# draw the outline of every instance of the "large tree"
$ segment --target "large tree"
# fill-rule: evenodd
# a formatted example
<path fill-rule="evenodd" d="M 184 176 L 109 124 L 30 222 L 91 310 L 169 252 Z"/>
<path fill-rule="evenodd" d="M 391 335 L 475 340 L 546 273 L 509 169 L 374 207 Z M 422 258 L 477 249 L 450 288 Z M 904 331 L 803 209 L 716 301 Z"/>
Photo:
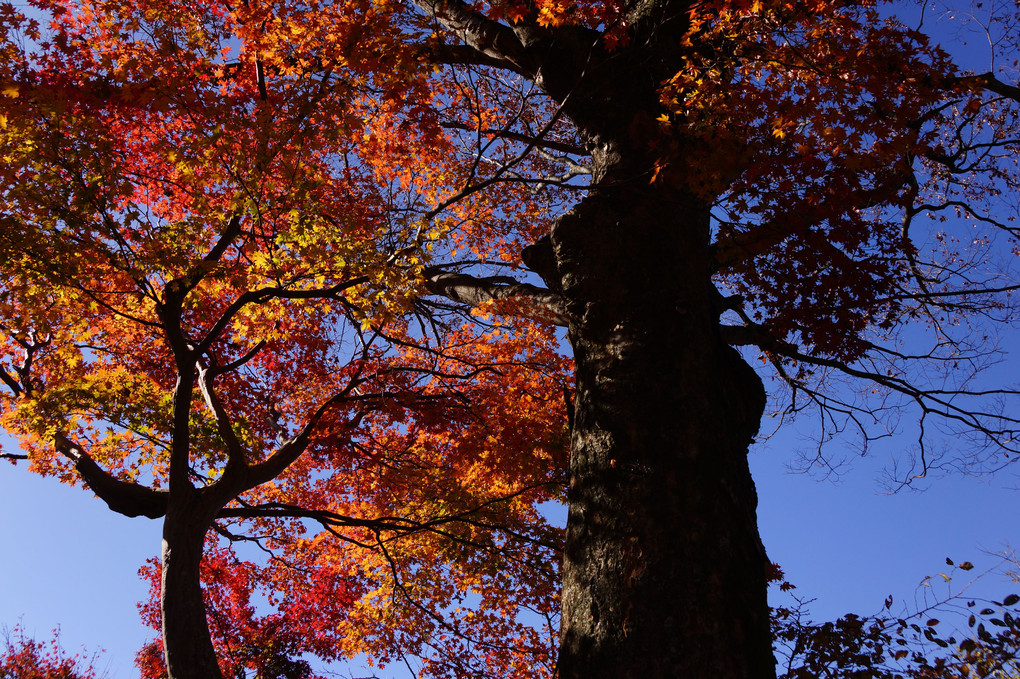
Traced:
<path fill-rule="evenodd" d="M 750 359 L 791 388 L 790 409 L 817 406 L 830 429 L 857 427 L 867 441 L 883 415 L 910 409 L 919 432 L 915 476 L 932 463 L 924 438 L 933 418 L 976 436 L 977 446 L 954 463 L 997 467 L 1016 450 L 1015 391 L 969 381 L 995 355 L 994 336 L 977 343 L 960 324 L 1011 319 L 1019 93 L 1010 72 L 963 73 L 925 37 L 869 5 L 835 0 L 599 3 L 429 1 L 212 3 L 45 0 L 34 5 L 54 20 L 45 28 L 3 4 L 2 126 L 4 425 L 22 438 L 37 469 L 83 482 L 118 512 L 164 518 L 160 618 L 171 677 L 216 677 L 218 664 L 272 662 L 295 651 L 423 657 L 433 674 L 553 674 L 570 677 L 766 677 L 775 674 L 765 594 L 769 563 L 757 533 L 755 492 L 745 457 L 766 406 L 766 390 Z M 282 611 L 274 629 L 303 623 L 306 645 L 280 630 L 276 650 L 255 659 L 213 626 L 214 650 L 199 582 L 202 551 L 211 529 L 228 541 L 254 540 L 273 553 L 271 577 L 221 566 L 219 583 L 271 581 Z M 551 611 L 560 540 L 535 509 L 565 486 L 569 513 L 562 555 L 561 620 Z M 574 356 L 572 380 L 557 352 L 555 326 L 564 326 Z M 1018 47 L 1007 12 L 993 45 L 1004 56 Z M 867 385 L 860 397 L 829 386 L 843 376 Z M 518 614 L 527 608 L 541 614 L 537 629 Z M 559 629 L 558 654 L 541 635 Z M 569 437 L 569 482 L 561 461 Z"/>

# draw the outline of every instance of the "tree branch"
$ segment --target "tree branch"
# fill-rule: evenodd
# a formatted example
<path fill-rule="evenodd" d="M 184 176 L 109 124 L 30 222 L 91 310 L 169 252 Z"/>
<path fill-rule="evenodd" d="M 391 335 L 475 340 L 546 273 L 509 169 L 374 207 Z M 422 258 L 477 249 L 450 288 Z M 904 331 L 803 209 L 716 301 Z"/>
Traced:
<path fill-rule="evenodd" d="M 242 216 L 242 212 L 235 212 L 232 215 L 219 239 L 210 251 L 203 257 L 202 262 L 207 263 L 217 263 L 227 249 L 241 233 L 240 227 Z"/>
<path fill-rule="evenodd" d="M 523 76 L 529 75 L 520 70 L 518 66 L 512 62 L 505 59 L 489 56 L 468 45 L 448 45 L 435 42 L 426 46 L 425 51 L 426 58 L 433 64 L 475 66 L 486 66 L 500 69 L 509 70 Z"/>
<path fill-rule="evenodd" d="M 512 69 L 524 75 L 534 75 L 539 64 L 511 27 L 485 17 L 460 0 L 413 0 L 418 7 L 436 20 L 466 46 L 489 59 L 511 65 Z M 467 53 L 462 51 L 461 58 L 467 58 Z"/>
<path fill-rule="evenodd" d="M 499 531 L 519 541 L 534 544 L 558 552 L 562 551 L 562 547 L 555 543 L 539 539 L 505 525 L 486 520 L 485 511 L 498 504 L 504 503 L 537 489 L 555 483 L 537 483 L 500 497 L 492 498 L 458 512 L 418 520 L 410 516 L 380 516 L 373 518 L 354 517 L 330 511 L 277 502 L 251 505 L 238 501 L 242 506 L 220 509 L 216 518 L 305 518 L 315 520 L 325 527 L 369 528 L 375 531 L 390 531 L 395 535 L 382 541 L 388 541 L 395 538 L 426 531 L 446 536 L 467 544 L 475 544 L 457 537 L 442 529 L 444 525 L 461 523 L 492 531 Z"/>
<path fill-rule="evenodd" d="M 319 288 L 299 290 L 293 290 L 283 287 L 268 287 L 247 291 L 238 296 L 216 321 L 198 345 L 197 349 L 199 353 L 207 350 L 216 340 L 238 312 L 249 304 L 261 304 L 272 298 L 291 300 L 320 299 L 335 297 L 341 292 L 369 281 L 368 276 L 362 276 L 325 288 Z"/>
<path fill-rule="evenodd" d="M 527 143 L 539 149 L 550 149 L 569 154 L 587 156 L 589 152 L 578 145 L 542 138 L 538 138 L 528 135 L 507 130 L 489 129 L 478 130 L 466 124 L 457 122 L 445 122 L 440 125 L 447 129 L 455 129 L 479 132 L 484 135 Z M 590 174 L 590 170 L 587 170 L 586 174 Z"/>
<path fill-rule="evenodd" d="M 950 84 L 984 89 L 1004 97 L 1020 102 L 1020 87 L 1008 84 L 998 79 L 993 72 L 990 71 L 985 73 L 958 77 L 949 79 Z"/>
<path fill-rule="evenodd" d="M 267 482 L 279 476 L 286 468 L 300 457 L 308 446 L 311 434 L 328 410 L 337 403 L 349 396 L 362 382 L 356 374 L 345 387 L 319 406 L 297 433 L 285 442 L 272 454 L 262 462 L 248 467 L 245 481 L 249 489 Z M 366 413 L 357 413 L 348 425 L 354 427 L 359 425 Z"/>
<path fill-rule="evenodd" d="M 166 512 L 169 494 L 166 490 L 157 490 L 138 484 L 118 479 L 103 469 L 78 445 L 59 432 L 54 435 L 55 449 L 74 462 L 76 471 L 88 487 L 114 511 L 129 517 L 143 516 L 154 519 L 163 516 Z"/>
<path fill-rule="evenodd" d="M 512 278 L 501 276 L 479 278 L 465 274 L 432 270 L 426 270 L 426 288 L 433 294 L 443 296 L 454 301 L 474 307 L 497 300 L 523 300 L 534 304 L 536 308 L 535 318 L 561 326 L 568 325 L 569 319 L 563 297 L 550 290 L 519 282 Z"/>
<path fill-rule="evenodd" d="M 227 468 L 223 474 L 230 473 L 235 466 L 242 469 L 246 468 L 246 451 L 234 431 L 229 415 L 223 407 L 213 387 L 213 375 L 210 374 L 210 370 L 199 363 L 197 366 L 199 387 L 207 406 L 215 419 L 217 430 L 227 449 Z"/>
<path fill-rule="evenodd" d="M 24 392 L 21 386 L 14 377 L 9 374 L 3 367 L 0 367 L 0 380 L 12 391 L 14 396 L 19 396 Z"/>
<path fill-rule="evenodd" d="M 712 246 L 718 270 L 725 270 L 743 261 L 761 255 L 790 237 L 809 230 L 815 221 L 802 215 L 790 215 L 784 221 L 774 220 L 765 224 L 755 225 L 748 230 L 720 236 Z"/>

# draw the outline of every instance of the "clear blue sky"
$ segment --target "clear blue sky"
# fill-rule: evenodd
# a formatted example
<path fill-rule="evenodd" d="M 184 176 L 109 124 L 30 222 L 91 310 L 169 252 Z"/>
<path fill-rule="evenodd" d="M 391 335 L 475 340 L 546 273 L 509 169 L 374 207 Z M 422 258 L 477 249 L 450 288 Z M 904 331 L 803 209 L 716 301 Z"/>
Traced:
<path fill-rule="evenodd" d="M 780 563 L 803 597 L 818 598 L 812 609 L 820 619 L 847 612 L 876 613 L 887 595 L 912 599 L 923 577 L 945 570 L 945 558 L 974 561 L 979 569 L 994 562 L 982 550 L 997 550 L 1009 543 L 1020 546 L 1020 508 L 1015 491 L 1015 473 L 1007 470 L 993 481 L 955 477 L 934 481 L 926 492 L 909 491 L 890 496 L 878 494 L 878 460 L 863 459 L 836 484 L 784 471 L 797 441 L 778 435 L 750 457 L 759 489 L 761 531 L 771 559 Z M 149 634 L 139 623 L 135 605 L 147 592 L 135 573 L 144 560 L 160 551 L 159 521 L 125 518 L 113 513 L 89 493 L 28 474 L 23 464 L 18 467 L 0 464 L 0 623 L 12 626 L 20 619 L 27 631 L 43 638 L 59 624 L 66 647 L 104 648 L 111 679 L 136 678 L 132 655 Z M 1011 588 L 1000 577 L 990 576 L 984 584 L 1003 595 Z"/>

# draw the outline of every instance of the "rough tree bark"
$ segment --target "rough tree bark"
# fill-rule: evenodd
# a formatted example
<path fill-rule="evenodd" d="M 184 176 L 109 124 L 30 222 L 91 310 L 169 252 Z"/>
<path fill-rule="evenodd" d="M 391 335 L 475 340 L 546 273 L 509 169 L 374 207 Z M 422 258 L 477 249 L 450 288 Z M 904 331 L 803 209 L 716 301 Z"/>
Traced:
<path fill-rule="evenodd" d="M 659 113 L 658 85 L 670 70 L 669 26 L 680 23 L 664 1 L 634 19 L 662 32 L 665 45 L 650 37 L 633 48 L 605 56 L 579 78 L 543 69 L 544 85 L 575 123 L 592 157 L 593 188 L 589 196 L 556 223 L 550 235 L 568 313 L 577 373 L 577 393 L 571 451 L 571 482 L 564 571 L 560 679 L 703 677 L 737 679 L 775 676 L 766 598 L 767 559 L 757 531 L 756 494 L 745 457 L 765 407 L 765 392 L 758 376 L 721 337 L 719 294 L 714 286 L 708 206 L 680 187 L 653 180 L 656 165 L 667 142 L 655 120 Z"/>
<path fill-rule="evenodd" d="M 200 569 L 206 533 L 220 507 L 218 503 L 209 502 L 208 494 L 195 490 L 188 493 L 176 493 L 172 495 L 163 524 L 161 600 L 162 630 L 167 668 L 172 679 L 218 679 L 221 674 L 209 631 L 201 586 Z"/>
<path fill-rule="evenodd" d="M 658 85 L 676 70 L 688 4 L 666 0 L 636 4 L 629 17 L 630 44 L 607 53 L 598 34 L 576 27 L 538 28 L 532 24 L 505 25 L 484 18 L 460 2 L 418 0 L 462 44 L 437 60 L 507 68 L 528 77 L 543 88 L 575 125 L 593 161 L 590 194 L 554 224 L 550 237 L 525 250 L 523 257 L 563 299 L 576 366 L 577 387 L 571 445 L 571 480 L 565 556 L 559 679 L 762 678 L 775 676 L 766 597 L 767 559 L 757 531 L 757 497 L 745 457 L 764 413 L 765 392 L 758 376 L 723 339 L 719 318 L 722 299 L 712 282 L 714 266 L 708 205 L 678 184 L 653 181 L 667 144 L 685 144 L 682 138 L 667 139 L 659 124 Z"/>
<path fill-rule="evenodd" d="M 757 533 L 755 492 L 745 457 L 764 409 L 764 390 L 758 377 L 720 337 L 715 292 L 710 280 L 707 211 L 695 202 L 619 176 L 619 168 L 609 168 L 601 188 L 560 221 L 551 233 L 571 318 L 570 333 L 577 369 L 577 392 L 571 450 L 571 483 L 564 569 L 560 678 L 774 677 L 766 597 L 766 558 Z"/>

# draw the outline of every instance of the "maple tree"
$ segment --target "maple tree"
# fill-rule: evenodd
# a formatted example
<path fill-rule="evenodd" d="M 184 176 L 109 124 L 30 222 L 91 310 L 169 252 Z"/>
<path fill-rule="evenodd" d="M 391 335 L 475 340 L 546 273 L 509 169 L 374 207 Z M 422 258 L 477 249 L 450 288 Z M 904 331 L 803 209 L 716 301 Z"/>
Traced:
<path fill-rule="evenodd" d="M 20 438 L 34 470 L 87 486 L 115 511 L 164 521 L 158 609 L 145 610 L 163 638 L 142 660 L 174 677 L 210 677 L 252 669 L 302 676 L 301 653 L 389 662 L 413 655 L 429 676 L 758 677 L 775 675 L 766 592 L 768 561 L 757 534 L 754 487 L 745 460 L 767 403 L 752 359 L 791 389 L 790 411 L 817 406 L 827 430 L 856 427 L 866 440 L 882 433 L 882 413 L 917 412 L 919 474 L 936 463 L 999 467 L 1016 451 L 1015 391 L 971 384 L 972 373 L 994 357 L 994 342 L 974 342 L 965 323 L 1011 319 L 1018 128 L 1015 62 L 983 74 L 964 73 L 922 33 L 886 17 L 874 4 L 836 1 L 461 2 L 457 0 L 214 3 L 34 0 L 32 16 L 0 3 L 0 100 L 3 426 Z M 979 450 L 960 460 L 932 460 L 924 438 L 934 418 L 975 435 Z M 566 499 L 566 538 L 541 515 L 542 503 Z M 265 564 L 237 559 L 236 543 L 255 543 L 271 554 Z M 871 392 L 854 398 L 831 386 L 842 377 L 863 382 Z M 994 45 L 1007 58 L 1019 47 L 1008 23 Z M 557 326 L 565 326 L 573 365 L 560 353 Z M 266 618 L 251 603 L 261 592 L 276 609 Z"/>
<path fill-rule="evenodd" d="M 447 605 L 470 594 L 491 597 L 479 583 L 487 572 L 521 570 L 519 599 L 504 602 L 505 611 L 531 603 L 541 612 L 554 601 L 529 571 L 547 569 L 556 540 L 533 506 L 560 493 L 565 437 L 562 388 L 566 361 L 549 350 L 555 342 L 550 329 L 444 319 L 443 309 L 420 308 L 413 294 L 427 253 L 445 227 L 419 219 L 417 207 L 449 182 L 420 168 L 452 165 L 427 109 L 422 124 L 406 131 L 392 113 L 405 98 L 424 99 L 404 72 L 405 50 L 389 49 L 381 65 L 371 41 L 355 41 L 372 58 L 373 71 L 346 68 L 337 82 L 297 64 L 268 85 L 259 47 L 227 44 L 264 18 L 230 16 L 213 4 L 183 23 L 181 16 L 129 5 L 51 9 L 57 23 L 46 40 L 27 26 L 28 38 L 39 40 L 38 68 L 5 98 L 4 338 L 5 426 L 20 434 L 37 470 L 84 483 L 115 510 L 130 516 L 164 517 L 161 624 L 170 675 L 214 677 L 219 671 L 206 620 L 198 575 L 206 533 L 213 527 L 229 540 L 268 534 L 299 564 L 319 567 L 319 578 L 289 572 L 289 619 L 305 631 L 311 614 L 334 613 L 357 601 L 345 627 L 327 617 L 314 648 L 342 639 L 329 653 L 357 653 L 397 618 L 414 644 L 458 614 Z M 482 638 L 509 635 L 495 661 L 509 663 L 523 647 L 531 661 L 535 635 L 514 621 L 473 615 L 463 626 Z M 447 211 L 445 219 L 478 218 L 489 208 L 483 200 L 467 200 Z M 303 521 L 319 522 L 327 533 L 302 539 Z M 346 18 L 355 34 L 369 27 L 361 11 Z M 243 65 L 213 65 L 227 52 L 236 52 Z M 152 39 L 133 41 L 126 61 L 122 50 L 129 34 Z M 167 60 L 164 50 L 177 47 L 185 56 Z M 247 534 L 232 524 L 256 520 Z M 402 164 L 379 164 L 384 151 Z M 438 570 L 414 574 L 423 561 Z M 443 590 L 427 587 L 442 575 Z M 332 534 L 344 541 L 323 548 Z"/>

